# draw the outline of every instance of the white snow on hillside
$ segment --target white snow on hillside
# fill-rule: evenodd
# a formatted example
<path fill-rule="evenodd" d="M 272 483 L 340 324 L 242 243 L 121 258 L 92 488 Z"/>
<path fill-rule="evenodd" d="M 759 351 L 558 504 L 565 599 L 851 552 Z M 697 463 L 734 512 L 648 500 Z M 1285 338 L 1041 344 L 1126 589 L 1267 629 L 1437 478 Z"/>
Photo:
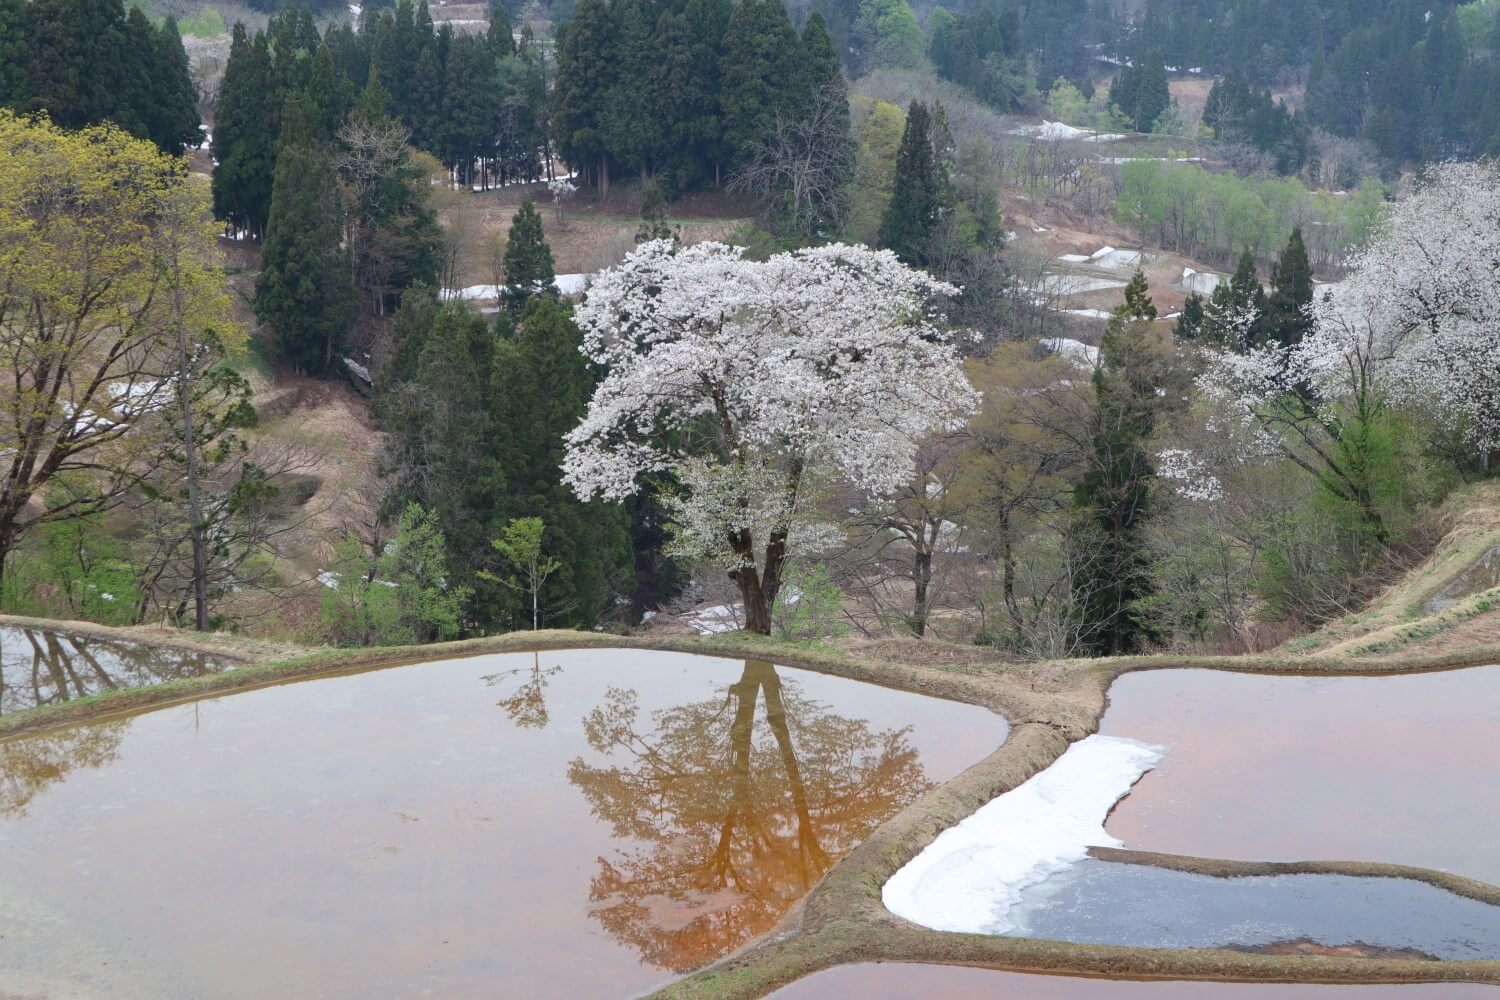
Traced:
<path fill-rule="evenodd" d="M 499 298 L 501 286 L 493 284 L 480 284 L 457 289 L 444 289 L 439 296 L 444 300 L 479 301 L 493 301 Z M 586 274 L 562 274 L 554 277 L 554 286 L 560 294 L 569 295 L 581 294 L 586 288 L 591 276 Z"/>
<path fill-rule="evenodd" d="M 1126 795 L 1135 782 L 1160 761 L 1164 749 L 1132 740 L 1094 734 L 1072 745 L 1055 763 L 1013 790 L 998 797 L 940 836 L 887 882 L 881 895 L 888 910 L 918 924 L 942 931 L 999 934 L 1015 929 L 1009 914 L 1025 889 L 1085 858 L 1090 846 L 1121 846 L 1121 842 L 1106 832 L 1103 824 L 1114 804 Z"/>
<path fill-rule="evenodd" d="M 1045 349 L 1065 358 L 1083 362 L 1090 367 L 1096 367 L 1099 359 L 1099 349 L 1095 347 L 1071 338 L 1046 338 L 1039 341 L 1040 345 Z"/>

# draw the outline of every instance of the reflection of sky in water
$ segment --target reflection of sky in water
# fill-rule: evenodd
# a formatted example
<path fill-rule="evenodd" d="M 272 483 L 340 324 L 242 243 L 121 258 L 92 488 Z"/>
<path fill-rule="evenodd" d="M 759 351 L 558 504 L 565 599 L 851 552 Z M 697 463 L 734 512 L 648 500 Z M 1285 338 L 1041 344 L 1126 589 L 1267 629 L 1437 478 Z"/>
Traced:
<path fill-rule="evenodd" d="M 912 1000 L 916 998 L 940 998 L 944 1000 L 1492 1000 L 1500 994 L 1494 987 L 1454 984 L 1340 986 L 1159 981 L 1115 981 L 1048 975 L 1031 975 L 960 967 L 893 963 L 844 966 L 809 976 L 772 994 L 773 1000 L 829 1000 L 833 998 L 857 998 L 861 1000 Z"/>
<path fill-rule="evenodd" d="M 1307 938 L 1327 947 L 1358 943 L 1392 949 L 1410 949 L 1440 959 L 1500 959 L 1500 908 L 1411 880 L 1303 874 L 1233 878 L 1219 878 L 1142 866 L 1087 860 L 1027 890 L 1010 915 L 1017 925 L 1013 935 L 1086 944 L 1114 944 L 1154 948 L 1255 947 Z"/>
<path fill-rule="evenodd" d="M 767 665 L 639 651 L 598 650 L 474 657 L 270 687 L 123 720 L 100 746 L 34 739 L 0 745 L 0 767 L 23 776 L 0 828 L 0 970 L 38 995 L 63 995 L 84 979 L 110 997 L 624 996 L 670 978 L 678 964 L 705 961 L 774 921 L 827 865 L 930 782 L 947 779 L 1000 745 L 1004 722 L 982 709 Z M 740 708 L 753 693 L 751 725 L 735 730 Z"/>
<path fill-rule="evenodd" d="M 200 675 L 224 668 L 228 664 L 204 653 L 148 645 L 105 640 L 55 630 L 0 626 L 0 714 L 6 714 L 42 705 L 63 702 L 114 688 L 145 686 L 166 680 Z"/>
<path fill-rule="evenodd" d="M 1375 861 L 1441 869 L 1500 885 L 1500 851 L 1495 850 L 1495 827 L 1500 818 L 1500 769 L 1494 765 L 1500 741 L 1500 666 L 1391 677 L 1298 678 L 1180 669 L 1125 674 L 1112 685 L 1100 732 L 1167 746 L 1167 755 L 1115 809 L 1107 830 L 1135 849 L 1198 856 L 1270 861 L 1321 860 Z"/>

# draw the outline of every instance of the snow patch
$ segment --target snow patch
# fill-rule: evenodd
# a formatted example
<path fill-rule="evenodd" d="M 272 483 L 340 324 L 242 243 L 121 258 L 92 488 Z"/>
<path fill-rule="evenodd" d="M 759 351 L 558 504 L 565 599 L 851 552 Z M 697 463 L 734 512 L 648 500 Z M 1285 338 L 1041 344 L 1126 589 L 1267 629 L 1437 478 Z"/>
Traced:
<path fill-rule="evenodd" d="M 1062 311 L 1067 314 L 1092 319 L 1107 320 L 1111 319 L 1113 315 L 1110 311 L 1097 309 L 1070 309 Z"/>
<path fill-rule="evenodd" d="M 927 927 L 942 931 L 1002 934 L 1017 928 L 1010 915 L 1024 890 L 1086 857 L 1090 846 L 1123 846 L 1103 829 L 1111 807 L 1127 794 L 1136 781 L 1161 760 L 1163 748 L 1127 739 L 1095 734 L 1071 745 L 1057 761 L 1012 791 L 1001 795 L 943 834 L 886 882 L 881 895 L 890 912 Z"/>
<path fill-rule="evenodd" d="M 1211 295 L 1222 281 L 1224 276 L 1211 272 L 1198 272 L 1191 268 L 1184 268 L 1181 285 L 1185 291 L 1202 295 Z"/>
<path fill-rule="evenodd" d="M 444 289 L 440 294 L 441 300 L 480 301 L 498 301 L 502 287 L 494 284 L 481 284 L 457 289 Z M 563 274 L 555 276 L 553 283 L 558 292 L 564 295 L 582 294 L 593 275 L 585 274 Z"/>
<path fill-rule="evenodd" d="M 1046 350 L 1071 360 L 1082 361 L 1092 367 L 1097 367 L 1099 356 L 1098 348 L 1070 338 L 1046 338 L 1039 341 L 1040 345 Z"/>

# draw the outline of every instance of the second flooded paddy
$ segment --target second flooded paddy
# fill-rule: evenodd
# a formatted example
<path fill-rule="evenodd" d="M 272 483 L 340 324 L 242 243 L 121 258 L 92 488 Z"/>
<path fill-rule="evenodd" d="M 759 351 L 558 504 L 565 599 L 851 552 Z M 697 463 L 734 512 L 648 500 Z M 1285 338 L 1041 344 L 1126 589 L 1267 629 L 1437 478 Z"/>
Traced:
<path fill-rule="evenodd" d="M 1205 670 L 1165 670 L 1126 674 L 1114 683 L 1100 728 L 1103 734 L 1149 741 L 1167 748 L 1162 759 L 1112 812 L 1106 830 L 1133 848 L 1166 853 L 1257 861 L 1339 860 L 1380 862 L 1434 868 L 1500 885 L 1500 851 L 1495 850 L 1495 827 L 1500 815 L 1500 665 L 1421 674 L 1314 678 L 1244 674 Z"/>
<path fill-rule="evenodd" d="M 0 875 L 0 960 L 9 990 L 117 997 L 434 995 L 448 997 L 508 995 L 624 996 L 715 959 L 769 929 L 841 856 L 913 798 L 992 751 L 1004 739 L 1005 723 L 986 710 L 771 665 L 636 651 L 603 650 L 475 657 L 296 683 L 0 744 L 0 852 L 17 862 Z"/>

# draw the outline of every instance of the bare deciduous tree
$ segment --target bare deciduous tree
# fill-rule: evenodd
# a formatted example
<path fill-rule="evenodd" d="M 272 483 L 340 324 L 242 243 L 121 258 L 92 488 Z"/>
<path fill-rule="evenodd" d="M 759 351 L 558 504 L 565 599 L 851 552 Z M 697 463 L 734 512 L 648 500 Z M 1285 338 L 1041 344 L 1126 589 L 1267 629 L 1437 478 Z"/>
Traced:
<path fill-rule="evenodd" d="M 842 87 L 830 86 L 816 94 L 810 108 L 802 115 L 791 115 L 778 108 L 768 134 L 752 145 L 746 163 L 730 178 L 730 191 L 747 192 L 768 200 L 779 200 L 790 225 L 798 232 L 807 235 L 838 232 L 849 210 L 849 183 L 853 175 L 855 149 L 848 133 L 847 98 Z"/>

